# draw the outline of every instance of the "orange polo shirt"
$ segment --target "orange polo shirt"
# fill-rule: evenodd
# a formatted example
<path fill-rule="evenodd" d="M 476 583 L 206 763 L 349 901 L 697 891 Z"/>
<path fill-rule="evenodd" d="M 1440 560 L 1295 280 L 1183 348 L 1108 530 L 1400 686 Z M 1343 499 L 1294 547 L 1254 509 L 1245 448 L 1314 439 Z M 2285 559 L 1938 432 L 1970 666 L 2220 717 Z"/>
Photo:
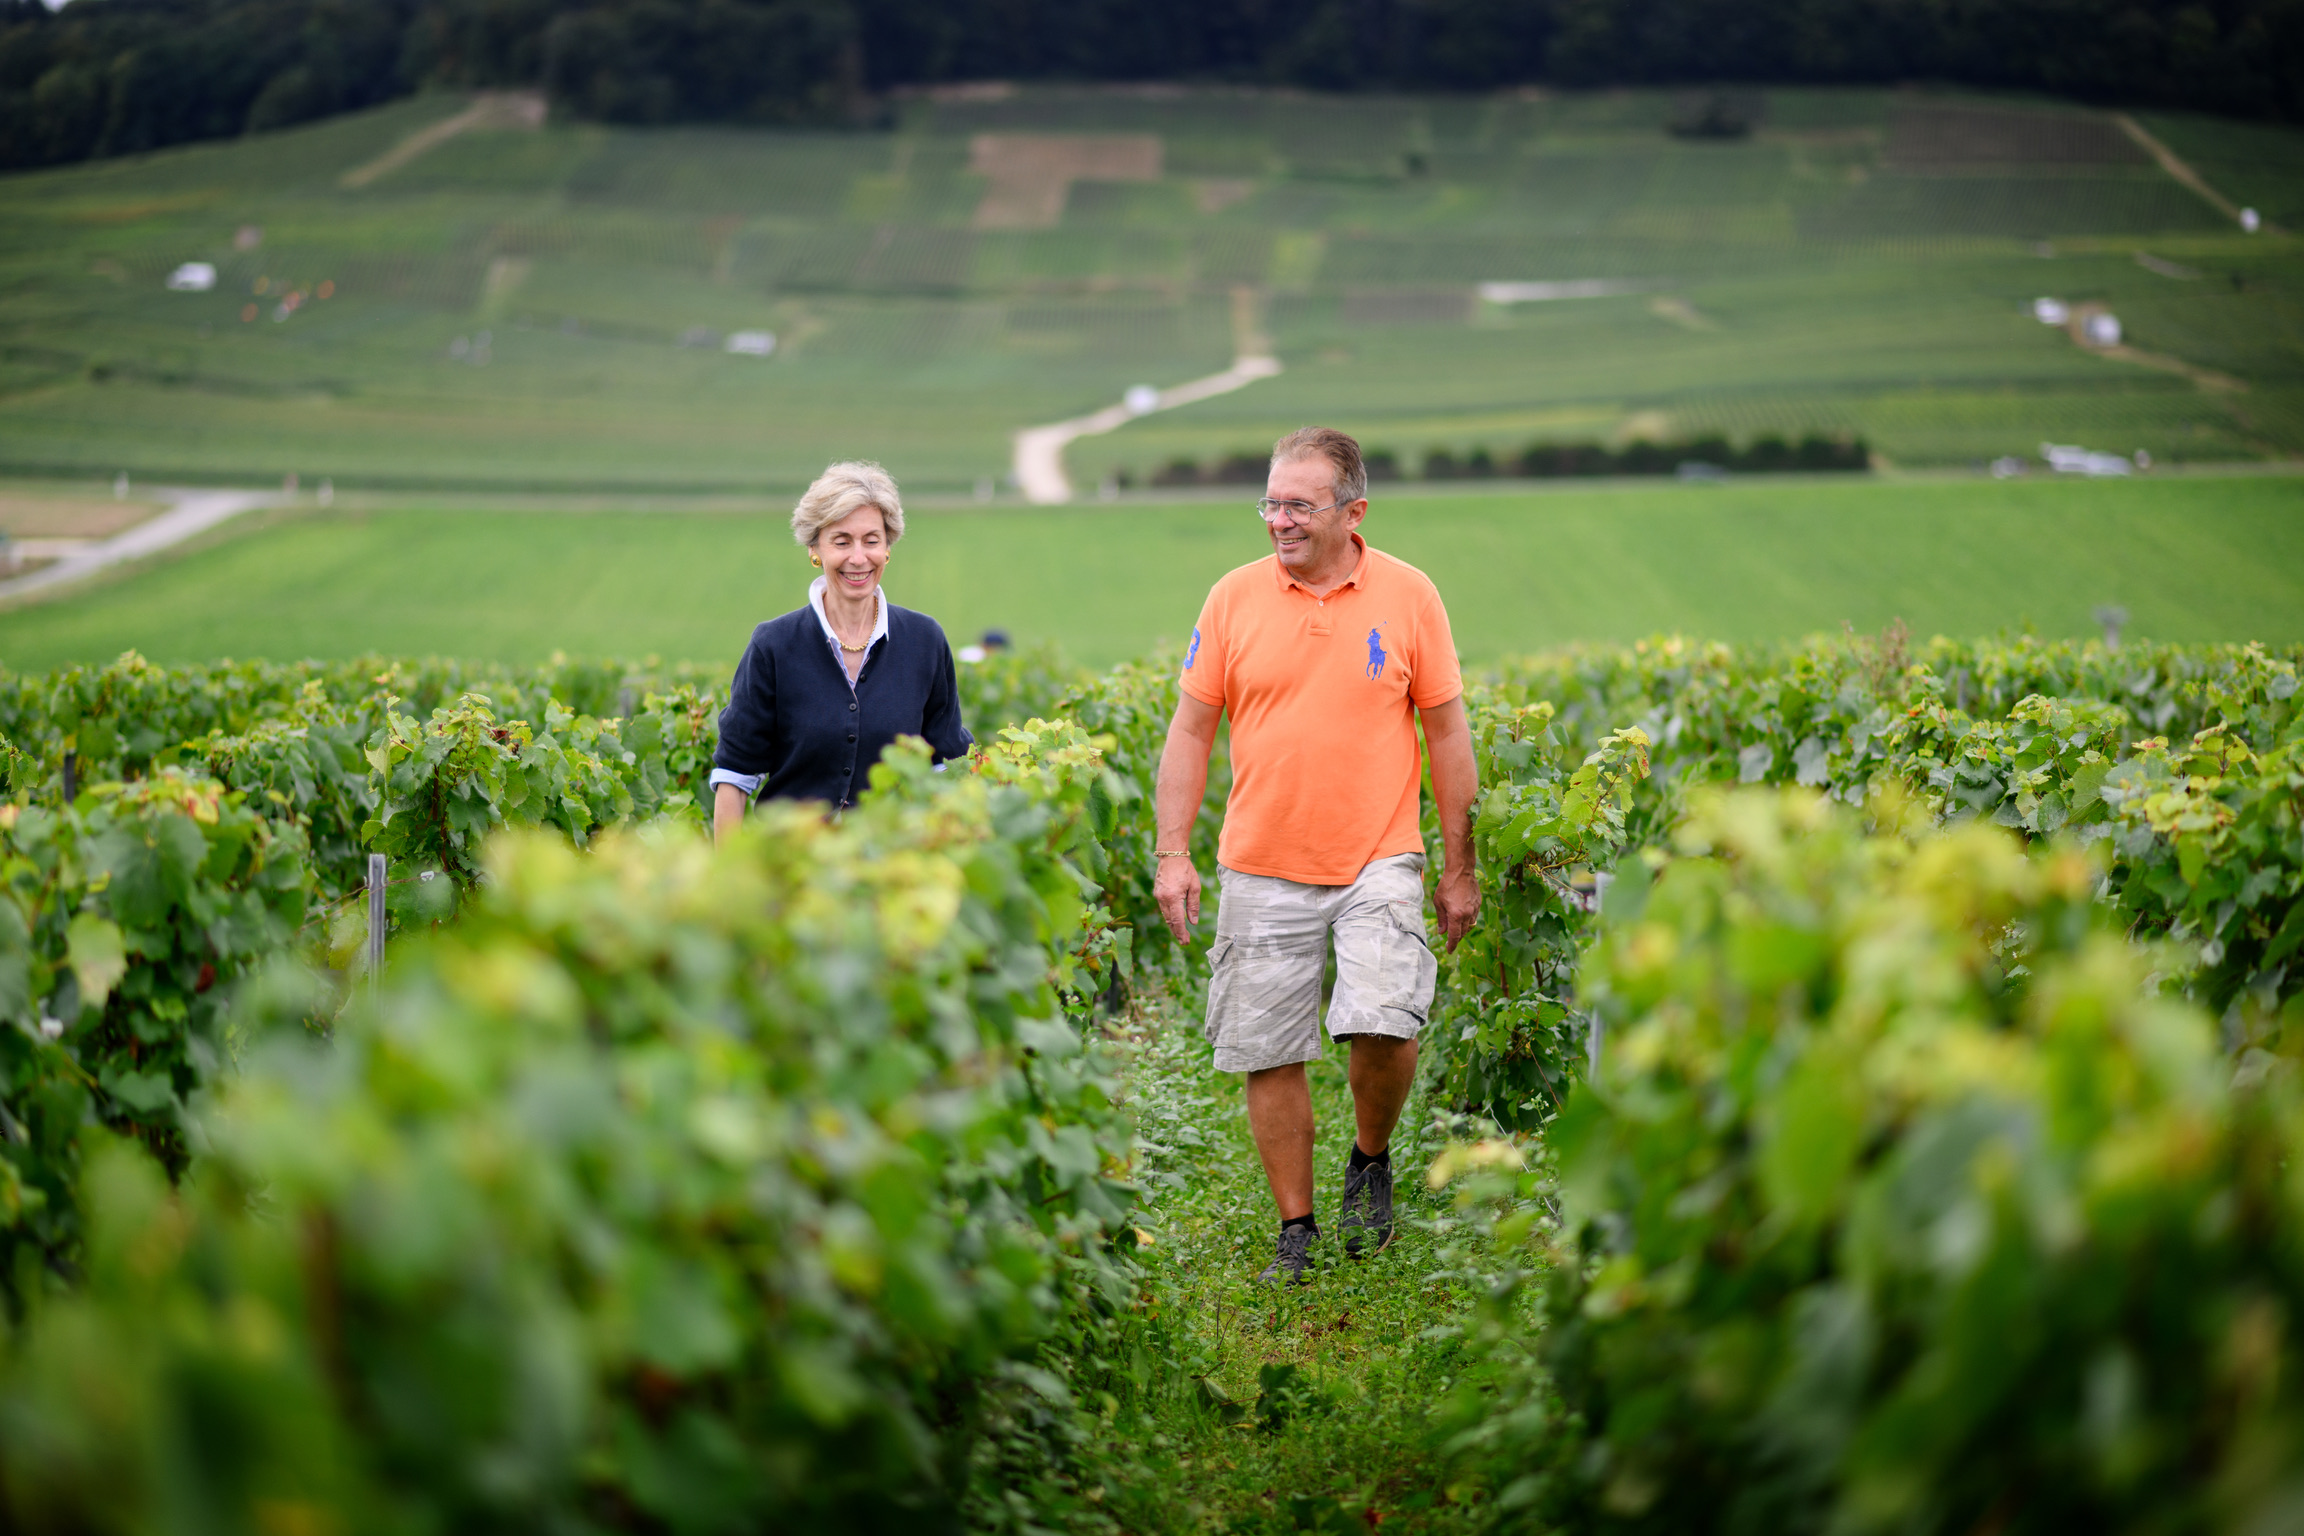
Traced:
<path fill-rule="evenodd" d="M 1433 583 L 1419 570 L 1370 547 L 1354 533 L 1358 560 L 1350 578 L 1324 598 L 1314 598 L 1272 555 L 1232 571 L 1214 585 L 1193 633 L 1180 679 L 1184 692 L 1230 714 L 1233 781 L 1219 844 L 1219 861 L 1228 869 L 1319 885 L 1348 885 L 1371 860 L 1423 849 L 1418 816 L 1422 762 L 1415 711 L 1448 703 L 1461 693 L 1461 675 L 1444 606 Z"/>

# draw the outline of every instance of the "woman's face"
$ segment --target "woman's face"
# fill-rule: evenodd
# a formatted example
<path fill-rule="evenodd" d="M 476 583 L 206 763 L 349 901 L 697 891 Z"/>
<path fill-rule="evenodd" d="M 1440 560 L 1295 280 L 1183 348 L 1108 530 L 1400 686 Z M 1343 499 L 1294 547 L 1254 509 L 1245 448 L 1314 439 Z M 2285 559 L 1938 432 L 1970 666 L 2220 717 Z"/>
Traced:
<path fill-rule="evenodd" d="M 853 598 L 867 598 L 877 589 L 882 569 L 890 555 L 884 515 L 879 508 L 867 505 L 821 530 L 813 547 L 826 573 L 831 590 Z"/>

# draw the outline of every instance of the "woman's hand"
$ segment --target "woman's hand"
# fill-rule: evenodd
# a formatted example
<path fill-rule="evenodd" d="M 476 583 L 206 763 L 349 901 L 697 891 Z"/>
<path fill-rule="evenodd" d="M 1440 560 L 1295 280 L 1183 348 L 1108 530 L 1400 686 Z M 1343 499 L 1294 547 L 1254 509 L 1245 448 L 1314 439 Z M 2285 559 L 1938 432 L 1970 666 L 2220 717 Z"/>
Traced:
<path fill-rule="evenodd" d="M 713 818 L 713 837 L 716 844 L 741 823 L 747 808 L 747 798 L 742 789 L 735 785 L 723 782 L 715 787 Z"/>

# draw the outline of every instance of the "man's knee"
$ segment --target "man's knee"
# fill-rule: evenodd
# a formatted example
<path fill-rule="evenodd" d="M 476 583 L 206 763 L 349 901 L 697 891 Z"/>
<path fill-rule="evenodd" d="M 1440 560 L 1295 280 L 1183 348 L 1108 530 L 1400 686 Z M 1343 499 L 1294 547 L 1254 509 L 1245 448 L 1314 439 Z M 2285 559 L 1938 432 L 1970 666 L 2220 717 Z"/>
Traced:
<path fill-rule="evenodd" d="M 1245 1105 L 1251 1124 L 1259 1133 L 1309 1127 L 1312 1114 L 1308 1079 L 1303 1063 L 1293 1063 L 1246 1072 Z"/>
<path fill-rule="evenodd" d="M 1371 1092 L 1383 1100 L 1395 1093 L 1405 1093 L 1415 1074 L 1418 1058 L 1416 1040 L 1368 1034 L 1350 1036 L 1348 1078 L 1356 1098 Z"/>

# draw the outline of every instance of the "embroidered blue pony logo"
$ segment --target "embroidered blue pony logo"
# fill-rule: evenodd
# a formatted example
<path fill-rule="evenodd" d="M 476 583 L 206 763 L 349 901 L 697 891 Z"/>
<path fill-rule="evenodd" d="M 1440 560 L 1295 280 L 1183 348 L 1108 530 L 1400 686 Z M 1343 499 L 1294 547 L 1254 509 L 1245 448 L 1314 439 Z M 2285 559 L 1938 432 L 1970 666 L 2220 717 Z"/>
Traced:
<path fill-rule="evenodd" d="M 1367 676 L 1371 679 L 1377 679 L 1382 677 L 1388 658 L 1382 643 L 1380 629 L 1370 629 L 1367 638 L 1369 653 Z"/>
<path fill-rule="evenodd" d="M 1196 627 L 1192 633 L 1191 641 L 1184 664 L 1184 670 L 1192 670 L 1201 642 L 1201 633 Z"/>

